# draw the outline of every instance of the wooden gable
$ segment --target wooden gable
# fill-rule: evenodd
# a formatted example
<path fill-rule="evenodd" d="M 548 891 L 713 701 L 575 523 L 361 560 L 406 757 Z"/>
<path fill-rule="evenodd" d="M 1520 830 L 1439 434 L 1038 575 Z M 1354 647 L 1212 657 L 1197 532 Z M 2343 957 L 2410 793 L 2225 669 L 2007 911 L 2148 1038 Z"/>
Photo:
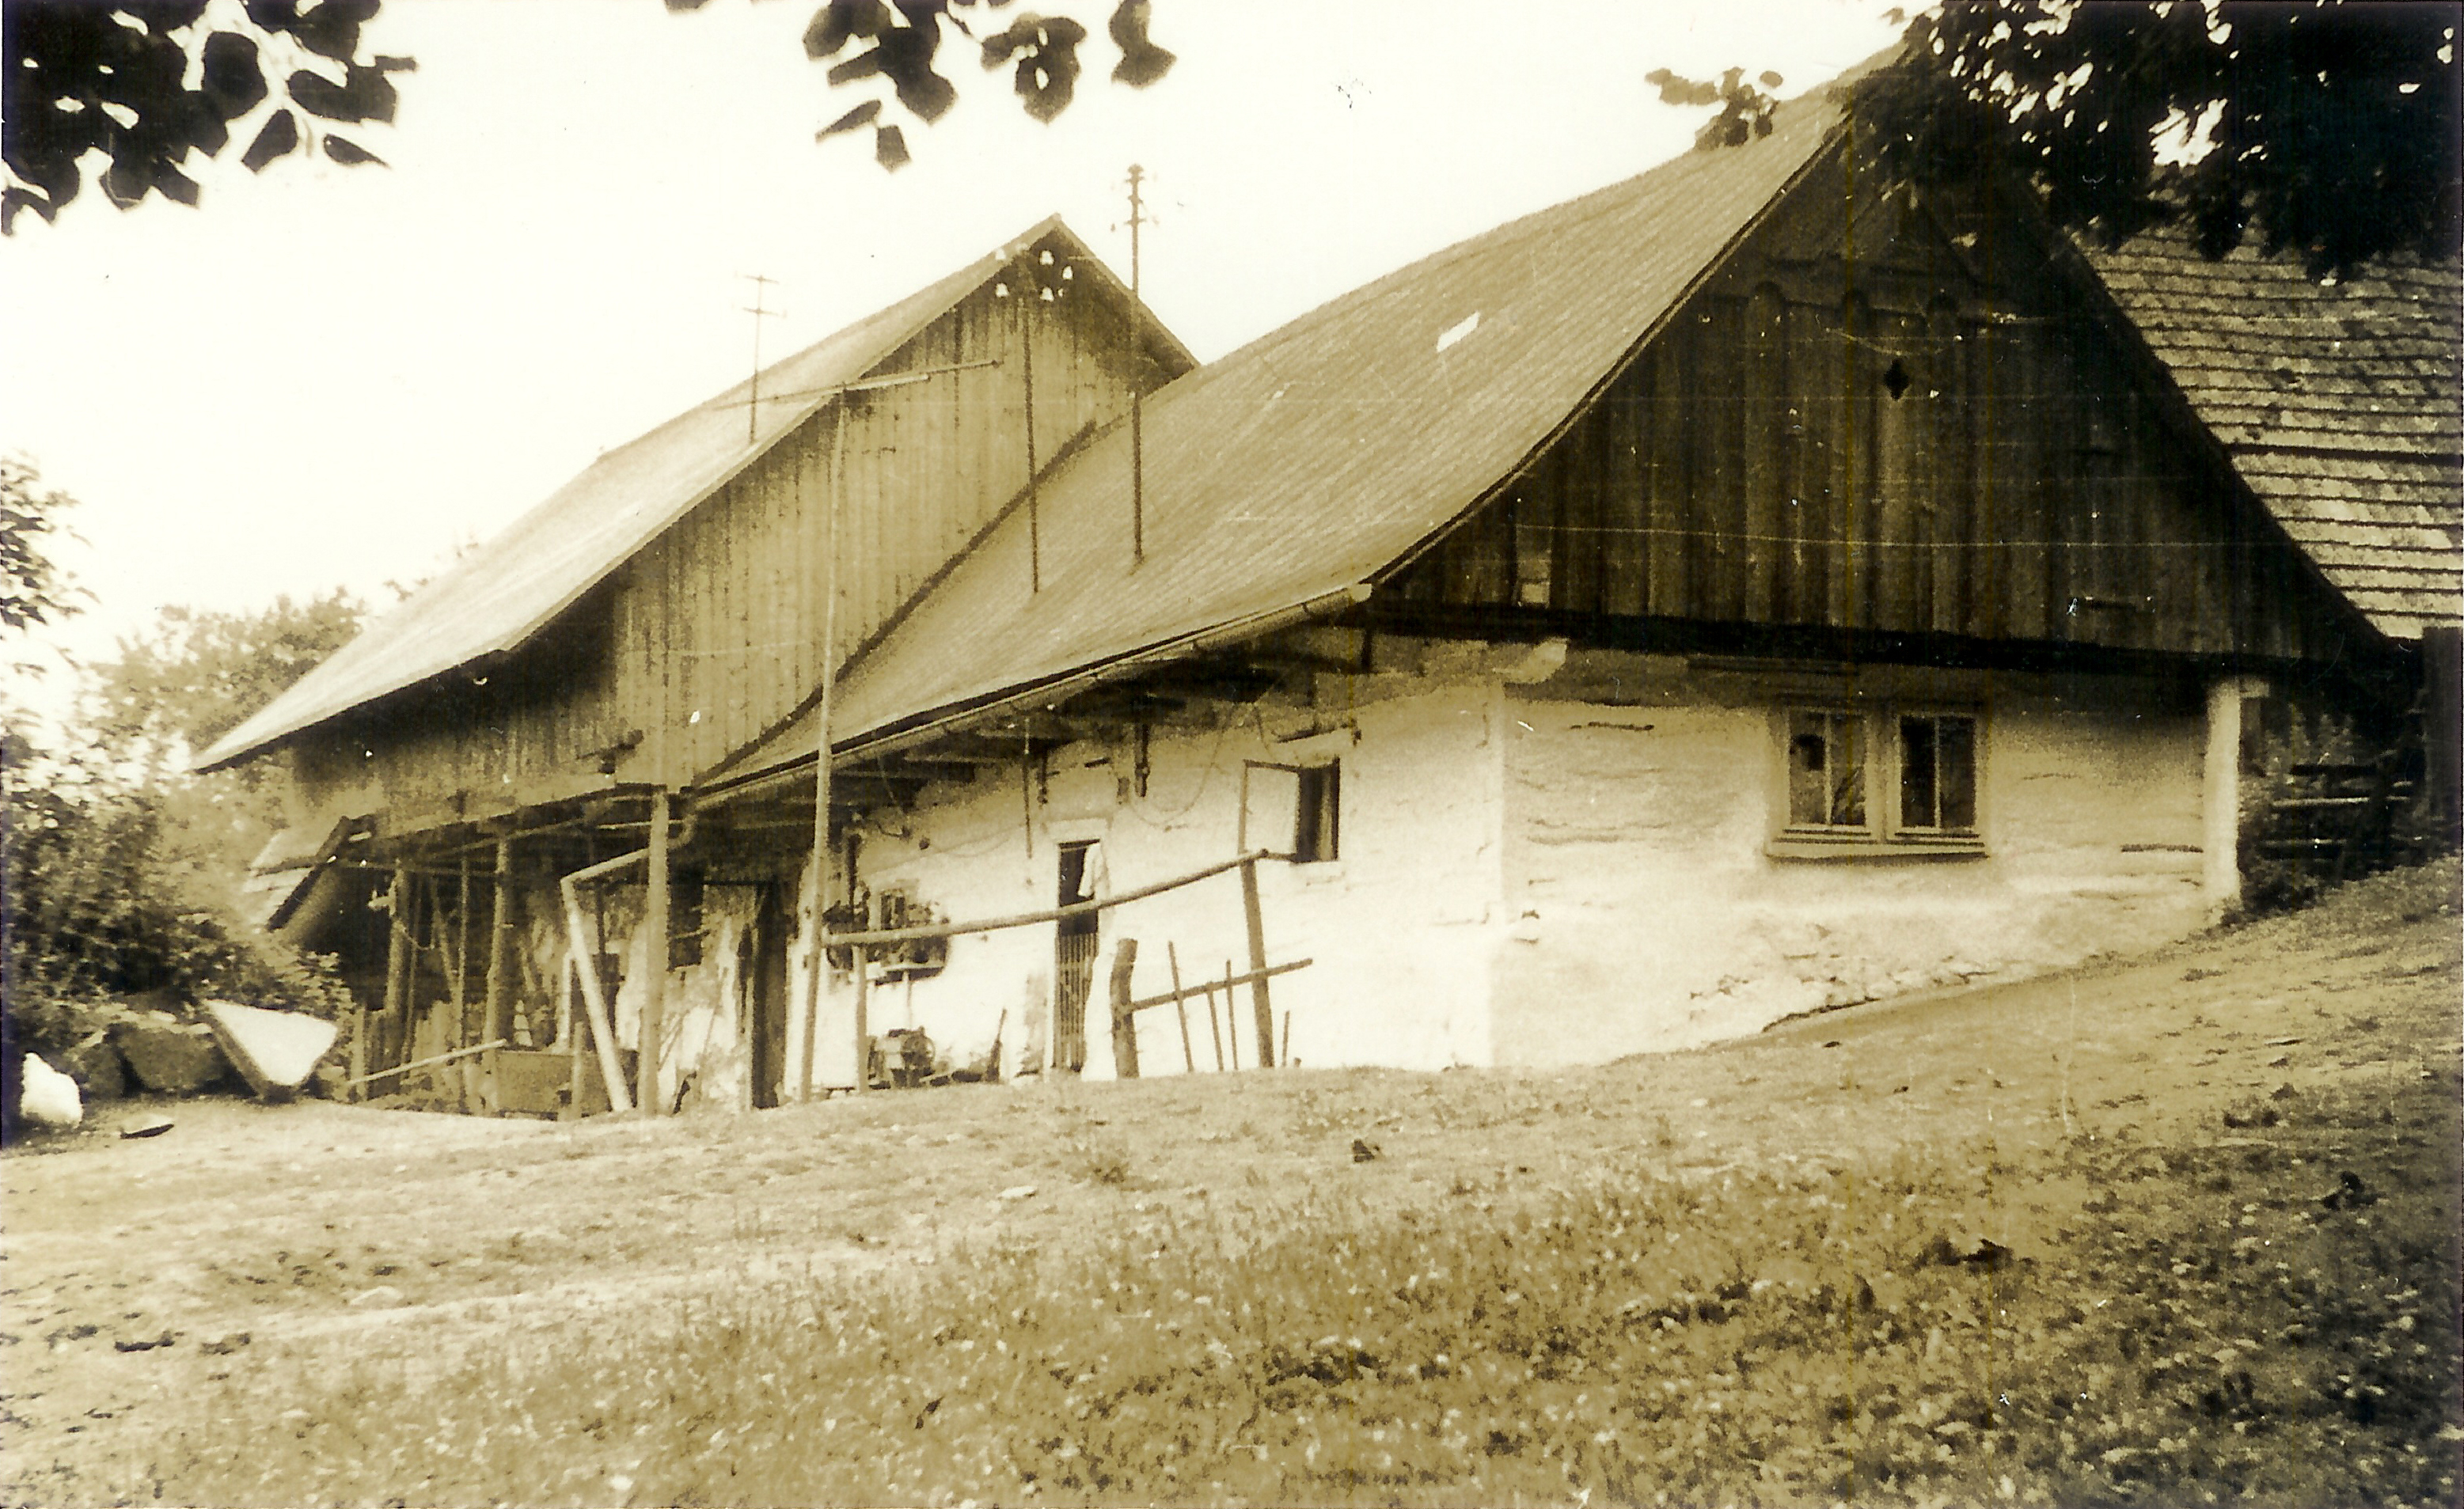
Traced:
<path fill-rule="evenodd" d="M 2094 299 L 2014 214 L 1938 216 L 1903 190 L 1881 196 L 1857 186 L 1845 153 L 1837 153 L 1727 259 L 1530 467 L 1391 578 L 1406 612 L 1510 611 L 1565 620 L 1648 620 L 2279 659 L 2334 656 L 2357 625 L 2174 413 Z"/>
<path fill-rule="evenodd" d="M 379 812 L 392 832 L 571 798 L 618 784 L 681 786 L 793 713 L 821 680 L 832 505 L 836 512 L 837 660 L 889 621 L 958 550 L 1065 448 L 1127 411 L 1133 387 L 1150 391 L 1181 371 L 1187 359 L 1148 320 L 1144 347 L 1108 280 L 1069 265 L 1075 244 L 1058 232 L 1023 250 L 1010 273 L 987 279 L 890 356 L 839 402 L 825 405 L 650 543 L 519 651 L 371 705 L 302 736 L 294 747 L 303 822 Z"/>

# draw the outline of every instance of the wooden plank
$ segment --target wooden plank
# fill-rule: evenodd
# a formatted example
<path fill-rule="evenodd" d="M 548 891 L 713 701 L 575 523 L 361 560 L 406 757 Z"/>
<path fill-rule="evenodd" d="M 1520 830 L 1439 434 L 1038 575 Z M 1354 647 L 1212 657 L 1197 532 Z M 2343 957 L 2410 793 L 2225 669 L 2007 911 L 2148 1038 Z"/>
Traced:
<path fill-rule="evenodd" d="M 1879 374 L 1866 342 L 1874 325 L 1865 296 L 1852 291 L 1844 297 L 1842 314 L 1840 514 L 1837 537 L 1842 557 L 1838 626 L 1853 628 L 1871 626 L 1874 618 L 1875 574 L 1874 389 Z"/>
<path fill-rule="evenodd" d="M 1185 1073 L 1195 1074 L 1194 1049 L 1192 1045 L 1187 1010 L 1177 955 L 1177 950 L 1172 942 L 1167 942 L 1168 962 L 1173 988 L 1171 999 L 1175 1007 L 1181 1045 L 1183 1049 Z"/>
<path fill-rule="evenodd" d="M 1837 508 L 1838 416 L 1840 412 L 1840 343 L 1836 301 L 1833 305 L 1795 304 L 1791 311 L 1790 368 L 1800 433 L 1793 492 L 1797 512 L 1796 534 L 1800 543 L 1791 599 L 1792 620 L 1804 624 L 1835 623 L 1837 612 L 1834 566 L 1838 555 L 1833 544 Z"/>
<path fill-rule="evenodd" d="M 1619 380 L 1605 410 L 1609 418 L 1602 486 L 1605 495 L 1601 514 L 1603 536 L 1601 612 L 1635 618 L 1646 610 L 1650 553 L 1648 490 L 1648 405 L 1645 362 L 1639 362 Z"/>
<path fill-rule="evenodd" d="M 1786 622 L 1791 614 L 1793 531 L 1787 497 L 1795 446 L 1790 433 L 1786 300 L 1777 286 L 1766 283 L 1756 288 L 1746 305 L 1741 393 L 1740 443 L 1743 453 L 1744 530 L 1740 558 L 1744 616 L 1754 623 Z"/>
<path fill-rule="evenodd" d="M 1747 551 L 1746 405 L 1743 400 L 1746 351 L 1744 301 L 1736 298 L 1711 298 L 1705 305 L 1714 315 L 1698 353 L 1703 361 L 1702 379 L 1712 423 L 1704 427 L 1707 473 L 1699 487 L 1710 547 L 1709 574 L 1705 585 L 1709 617 L 1730 622 L 1743 618 L 1746 606 Z"/>
<path fill-rule="evenodd" d="M 1690 323 L 1682 317 L 1669 324 L 1650 353 L 1650 385 L 1647 395 L 1646 527 L 1648 531 L 1647 597 L 1642 612 L 1657 617 L 1685 617 L 1692 611 L 1689 591 L 1691 573 L 1687 562 L 1693 547 L 1689 527 L 1690 390 L 1682 362 L 1689 339 Z"/>
<path fill-rule="evenodd" d="M 1904 632 L 1921 627 L 1922 617 L 1914 561 L 1922 547 L 1915 495 L 1920 480 L 1916 452 L 1923 426 L 1920 378 L 1906 355 L 1910 334 L 1904 316 L 1877 310 L 1873 317 L 1873 348 L 1867 356 L 1875 390 L 1871 405 L 1875 425 L 1874 596 L 1868 626 Z M 1888 377 L 1897 371 L 1901 384 L 1895 393 Z"/>
<path fill-rule="evenodd" d="M 1272 1068 L 1273 1021 L 1260 894 L 1257 878 L 1257 859 L 1253 855 L 1241 864 L 1242 889 L 1249 952 L 1252 1002 L 1256 1019 L 1260 1067 Z"/>
<path fill-rule="evenodd" d="M 463 1061 L 477 1056 L 492 1054 L 508 1046 L 504 1040 L 492 1040 L 475 1045 L 457 1048 L 436 1055 L 416 1060 L 378 1071 L 365 1077 L 365 1081 L 354 1080 L 345 1082 L 346 1089 L 369 1081 L 403 1075 L 412 1070 Z"/>
<path fill-rule="evenodd" d="M 1224 965 L 1221 987 L 1224 1003 L 1224 1022 L 1229 1060 L 1228 1068 L 1236 1073 L 1240 1067 L 1238 1038 L 1238 1016 L 1233 983 L 1234 976 L 1232 963 L 1227 959 Z"/>
<path fill-rule="evenodd" d="M 1228 976 L 1230 985 L 1237 986 L 1254 983 L 1260 977 L 1269 978 L 1293 973 L 1314 964 L 1312 957 L 1271 966 L 1262 971 L 1255 971 Z M 1136 998 L 1127 1003 L 1131 1011 L 1144 1010 L 1166 1004 L 1173 1004 L 1186 996 L 1168 993 Z"/>
<path fill-rule="evenodd" d="M 1220 1073 L 1224 1071 L 1226 1064 L 1223 1041 L 1216 1004 L 1215 988 L 1211 982 L 1204 987 L 1211 1043 L 1213 1047 L 1215 1071 Z M 1226 975 L 1230 973 L 1227 961 Z"/>

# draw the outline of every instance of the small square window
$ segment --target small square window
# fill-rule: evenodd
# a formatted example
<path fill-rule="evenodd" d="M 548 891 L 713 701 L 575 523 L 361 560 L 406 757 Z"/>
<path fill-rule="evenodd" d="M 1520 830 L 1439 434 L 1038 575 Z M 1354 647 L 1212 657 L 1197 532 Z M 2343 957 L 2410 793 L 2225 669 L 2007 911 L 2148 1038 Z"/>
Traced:
<path fill-rule="evenodd" d="M 1340 805 L 1340 784 L 1339 764 L 1331 762 L 1325 765 L 1305 767 L 1298 772 L 1298 797 L 1293 852 L 1296 862 L 1305 864 L 1334 861 L 1339 856 Z"/>
<path fill-rule="evenodd" d="M 1789 755 L 1790 823 L 1794 826 L 1862 828 L 1865 824 L 1865 776 L 1860 719 L 1853 713 L 1799 711 L 1791 714 Z"/>

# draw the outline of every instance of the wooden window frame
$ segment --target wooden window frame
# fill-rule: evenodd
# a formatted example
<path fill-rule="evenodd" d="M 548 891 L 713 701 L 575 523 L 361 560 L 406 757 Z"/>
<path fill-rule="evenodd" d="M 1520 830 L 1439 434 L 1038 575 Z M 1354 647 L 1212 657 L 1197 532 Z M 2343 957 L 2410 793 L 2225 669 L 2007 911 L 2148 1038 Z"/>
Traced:
<path fill-rule="evenodd" d="M 1263 845 L 1263 837 L 1250 832 L 1251 778 L 1255 772 L 1266 769 L 1294 776 L 1295 799 L 1292 827 L 1281 848 L 1267 848 L 1266 852 L 1297 864 L 1314 865 L 1340 862 L 1341 783 L 1340 759 L 1323 759 L 1298 763 L 1244 760 L 1240 787 L 1237 847 L 1245 853 L 1254 842 Z M 1311 824 L 1312 786 L 1319 786 L 1326 809 L 1323 822 Z M 1313 840 L 1305 848 L 1304 839 Z"/>
<path fill-rule="evenodd" d="M 1800 861 L 1950 860 L 1985 858 L 1988 722 L 1982 709 L 1931 702 L 1793 702 L 1772 710 L 1772 827 L 1765 851 L 1772 860 Z M 1862 823 L 1808 823 L 1795 820 L 1794 749 L 1803 717 L 1853 720 L 1863 747 Z M 1964 720 L 1969 728 L 1968 780 L 1971 824 L 1958 828 L 1907 823 L 1905 780 L 1909 768 L 1904 724 L 1924 720 L 1939 726 L 1945 720 Z M 1933 805 L 1939 818 L 1943 801 L 1937 786 Z"/>

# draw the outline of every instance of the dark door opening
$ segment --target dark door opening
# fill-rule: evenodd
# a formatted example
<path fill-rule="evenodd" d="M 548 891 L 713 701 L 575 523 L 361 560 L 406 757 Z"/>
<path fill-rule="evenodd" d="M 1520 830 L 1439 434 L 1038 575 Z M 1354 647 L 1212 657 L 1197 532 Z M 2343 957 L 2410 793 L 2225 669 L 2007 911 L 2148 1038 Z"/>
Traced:
<path fill-rule="evenodd" d="M 763 1109 L 781 1104 L 789 987 L 790 939 L 794 918 L 782 896 L 783 886 L 775 882 L 763 887 L 753 929 L 750 983 L 749 1064 L 754 1106 Z"/>
<path fill-rule="evenodd" d="M 1056 925 L 1053 1034 L 1053 1060 L 1056 1069 L 1082 1070 L 1086 1060 L 1086 1007 L 1091 985 L 1100 927 L 1100 913 L 1092 912 L 1061 919 Z M 1066 906 L 1093 899 L 1092 863 L 1096 846 L 1093 842 L 1072 842 L 1059 846 L 1057 905 Z"/>

